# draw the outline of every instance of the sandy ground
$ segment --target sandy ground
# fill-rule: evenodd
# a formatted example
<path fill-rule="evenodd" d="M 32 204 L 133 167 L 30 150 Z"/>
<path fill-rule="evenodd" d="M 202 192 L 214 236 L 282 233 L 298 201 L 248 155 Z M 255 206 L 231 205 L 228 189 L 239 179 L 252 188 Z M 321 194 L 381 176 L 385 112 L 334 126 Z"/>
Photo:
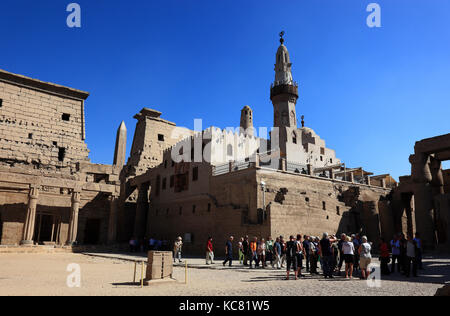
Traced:
<path fill-rule="evenodd" d="M 283 280 L 284 271 L 268 269 L 251 270 L 247 268 L 237 267 L 229 268 L 217 263 L 212 269 L 202 265 L 202 259 L 190 260 L 192 268 L 188 268 L 188 285 L 184 284 L 185 278 L 185 268 L 180 266 L 175 267 L 173 276 L 176 281 L 151 285 L 142 289 L 138 285 L 132 284 L 134 264 L 123 260 L 96 257 L 79 254 L 0 254 L 0 295 L 51 296 L 61 295 L 66 296 L 78 295 L 85 296 L 126 296 L 168 295 L 183 296 L 222 295 L 255 296 L 310 295 L 408 295 L 424 296 L 434 295 L 437 289 L 450 281 L 450 258 L 438 258 L 425 260 L 426 268 L 419 278 L 406 279 L 405 277 L 397 275 L 382 281 L 380 288 L 369 288 L 365 281 L 356 280 L 348 281 L 344 279 L 325 280 L 321 277 L 308 276 L 304 279 L 287 281 Z M 66 281 L 70 273 L 66 269 L 70 263 L 77 263 L 81 269 L 81 288 L 68 288 Z"/>

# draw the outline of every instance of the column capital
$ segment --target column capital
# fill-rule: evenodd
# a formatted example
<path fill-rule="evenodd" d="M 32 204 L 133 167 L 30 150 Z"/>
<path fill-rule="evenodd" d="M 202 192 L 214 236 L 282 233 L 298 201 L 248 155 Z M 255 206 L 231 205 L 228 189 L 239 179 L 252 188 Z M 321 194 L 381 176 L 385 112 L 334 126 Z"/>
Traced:
<path fill-rule="evenodd" d="M 39 195 L 39 190 L 41 189 L 40 186 L 30 185 L 29 198 L 32 199 L 38 199 Z"/>
<path fill-rule="evenodd" d="M 81 201 L 81 192 L 77 191 L 73 191 L 72 194 L 72 203 L 80 203 Z"/>

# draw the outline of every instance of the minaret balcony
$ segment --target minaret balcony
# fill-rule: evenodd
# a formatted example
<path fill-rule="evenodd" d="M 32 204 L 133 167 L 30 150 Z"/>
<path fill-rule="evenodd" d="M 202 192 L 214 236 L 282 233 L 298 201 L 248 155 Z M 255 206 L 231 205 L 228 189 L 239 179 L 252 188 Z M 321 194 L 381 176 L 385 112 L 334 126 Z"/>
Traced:
<path fill-rule="evenodd" d="M 275 85 L 271 84 L 271 99 L 272 99 L 277 96 L 283 94 L 287 94 L 294 95 L 298 100 L 298 85 L 295 81 L 293 84 L 285 84 L 277 85 L 275 82 Z"/>

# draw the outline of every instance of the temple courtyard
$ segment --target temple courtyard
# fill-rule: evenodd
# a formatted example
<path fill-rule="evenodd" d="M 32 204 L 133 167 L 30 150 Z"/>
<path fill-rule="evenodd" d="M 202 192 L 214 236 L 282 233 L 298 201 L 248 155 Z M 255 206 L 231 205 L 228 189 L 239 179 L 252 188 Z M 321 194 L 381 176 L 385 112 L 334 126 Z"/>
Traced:
<path fill-rule="evenodd" d="M 10 253 L 1 253 L 0 258 L 0 295 L 49 296 L 61 295 L 66 296 L 159 296 L 202 296 L 206 295 L 249 296 L 282 296 L 286 295 L 305 296 L 328 295 L 409 296 L 433 296 L 437 289 L 450 282 L 450 256 L 432 258 L 428 257 L 424 260 L 425 270 L 421 271 L 418 278 L 406 278 L 397 274 L 383 279 L 380 287 L 368 287 L 366 282 L 356 279 L 350 281 L 338 277 L 332 280 L 326 280 L 319 276 L 307 276 L 300 280 L 284 280 L 285 270 L 261 269 L 250 269 L 237 265 L 231 268 L 222 266 L 220 260 L 213 266 L 204 266 L 204 259 L 188 259 L 188 281 L 185 285 L 185 264 L 174 266 L 173 281 L 158 282 L 142 288 L 138 283 L 133 283 L 134 261 L 145 260 L 145 257 L 123 254 L 107 254 L 95 253 L 83 254 L 61 253 Z M 80 267 L 81 287 L 68 287 L 67 280 L 70 274 L 67 269 L 70 264 L 76 264 Z M 136 274 L 138 282 L 140 275 L 139 265 Z"/>

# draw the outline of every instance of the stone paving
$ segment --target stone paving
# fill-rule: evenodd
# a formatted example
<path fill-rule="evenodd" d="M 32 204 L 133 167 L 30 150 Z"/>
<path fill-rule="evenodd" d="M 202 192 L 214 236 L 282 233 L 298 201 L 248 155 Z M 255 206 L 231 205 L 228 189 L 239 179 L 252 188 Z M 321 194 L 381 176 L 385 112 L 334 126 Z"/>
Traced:
<path fill-rule="evenodd" d="M 377 288 L 368 287 L 366 282 L 355 279 L 350 281 L 340 278 L 329 280 L 319 276 L 308 276 L 297 281 L 284 281 L 285 271 L 269 269 L 250 269 L 237 265 L 231 268 L 223 267 L 219 259 L 214 266 L 206 266 L 203 259 L 188 259 L 188 283 L 185 285 L 185 271 L 184 264 L 175 264 L 173 282 L 155 284 L 141 289 L 138 284 L 133 284 L 134 261 L 146 260 L 144 256 L 129 254 L 105 254 L 99 253 L 79 254 L 59 253 L 57 254 L 0 254 L 0 295 L 84 295 L 88 296 L 109 295 L 120 295 L 147 296 L 151 295 L 200 296 L 208 295 L 243 296 L 276 296 L 293 295 L 300 296 L 329 295 L 412 296 L 433 296 L 437 289 L 450 282 L 450 257 L 429 258 L 425 260 L 425 269 L 418 278 L 406 278 L 397 274 L 382 280 L 381 287 Z M 69 263 L 77 263 L 81 266 L 82 283 L 80 288 L 68 288 L 65 282 L 69 273 L 66 269 Z"/>

